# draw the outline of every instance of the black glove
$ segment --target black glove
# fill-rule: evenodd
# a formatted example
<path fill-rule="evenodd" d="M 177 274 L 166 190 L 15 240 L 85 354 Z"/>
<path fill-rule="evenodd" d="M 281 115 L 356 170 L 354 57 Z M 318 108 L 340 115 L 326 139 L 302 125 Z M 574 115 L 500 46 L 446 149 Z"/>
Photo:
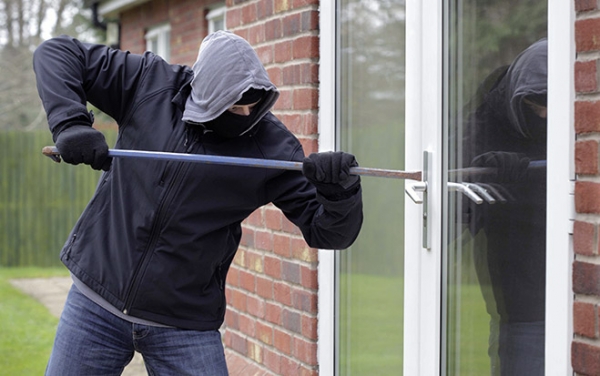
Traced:
<path fill-rule="evenodd" d="M 360 186 L 360 177 L 356 175 L 349 175 L 350 168 L 358 166 L 357 162 L 354 155 L 343 152 L 325 152 L 323 153 L 314 153 L 304 159 L 303 164 L 303 174 L 316 188 L 319 193 L 330 200 L 340 200 L 348 198 L 355 194 L 358 190 Z"/>
<path fill-rule="evenodd" d="M 511 183 L 516 182 L 522 179 L 526 176 L 530 159 L 523 154 L 511 152 L 504 152 L 495 151 L 482 154 L 474 158 L 471 165 L 475 167 L 497 168 L 496 172 L 488 176 L 491 178 L 489 180 L 501 183 Z"/>
<path fill-rule="evenodd" d="M 90 126 L 82 125 L 75 125 L 64 129 L 58 135 L 55 144 L 63 160 L 67 163 L 76 165 L 82 163 L 90 165 L 94 169 L 108 171 L 111 164 L 112 158 L 108 157 L 108 146 L 104 135 Z"/>

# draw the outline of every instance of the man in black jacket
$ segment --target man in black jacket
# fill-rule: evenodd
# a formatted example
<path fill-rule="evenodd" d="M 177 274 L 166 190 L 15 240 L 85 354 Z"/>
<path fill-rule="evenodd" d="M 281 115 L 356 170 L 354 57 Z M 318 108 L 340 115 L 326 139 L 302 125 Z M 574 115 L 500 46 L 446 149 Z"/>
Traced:
<path fill-rule="evenodd" d="M 56 145 L 66 163 L 84 163 L 104 171 L 94 195 L 74 227 L 62 251 L 61 259 L 71 272 L 74 281 L 61 318 L 47 371 L 48 375 L 120 374 L 136 350 L 143 355 L 149 374 L 227 375 L 227 371 L 219 331 L 225 315 L 225 279 L 241 238 L 241 222 L 259 207 L 272 202 L 299 228 L 310 247 L 340 250 L 351 245 L 358 235 L 362 222 L 362 203 L 359 177 L 349 174 L 349 168 L 357 165 L 354 156 L 341 152 L 315 153 L 306 158 L 299 141 L 270 111 L 279 94 L 251 46 L 239 36 L 223 31 L 209 35 L 203 42 L 193 68 L 169 64 L 150 52 L 136 55 L 63 37 L 48 40 L 35 51 L 34 64 L 38 89 Z M 104 136 L 91 127 L 93 120 L 86 108 L 87 101 L 114 118 L 120 128 L 115 148 L 303 161 L 303 172 L 132 159 L 110 159 Z"/>
<path fill-rule="evenodd" d="M 473 181 L 495 189 L 506 200 L 493 205 L 469 203 L 466 215 L 473 236 L 481 230 L 485 233 L 485 245 L 474 250 L 477 271 L 491 321 L 490 354 L 492 361 L 492 375 L 544 375 L 546 240 L 546 169 L 540 161 L 545 162 L 547 150 L 546 98 L 547 94 L 547 39 L 542 39 L 533 44 L 517 56 L 510 66 L 495 70 L 490 89 L 484 93 L 482 103 L 468 119 L 462 143 L 462 159 L 472 167 L 494 168 L 496 172 L 479 176 Z M 535 167 L 538 162 L 542 167 Z"/>

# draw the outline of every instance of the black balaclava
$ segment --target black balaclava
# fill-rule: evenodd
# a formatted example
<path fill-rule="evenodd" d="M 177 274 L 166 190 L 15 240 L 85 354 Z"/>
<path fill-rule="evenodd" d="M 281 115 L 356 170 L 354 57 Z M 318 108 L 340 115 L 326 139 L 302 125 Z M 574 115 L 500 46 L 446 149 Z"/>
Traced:
<path fill-rule="evenodd" d="M 223 113 L 216 118 L 210 121 L 204 123 L 205 128 L 220 136 L 227 138 L 231 138 L 240 136 L 246 133 L 253 126 L 256 115 L 255 110 L 246 116 L 233 113 L 226 109 Z M 243 94 L 242 98 L 234 104 L 239 105 L 246 105 L 259 102 L 264 97 L 266 93 L 264 90 L 251 88 Z"/>

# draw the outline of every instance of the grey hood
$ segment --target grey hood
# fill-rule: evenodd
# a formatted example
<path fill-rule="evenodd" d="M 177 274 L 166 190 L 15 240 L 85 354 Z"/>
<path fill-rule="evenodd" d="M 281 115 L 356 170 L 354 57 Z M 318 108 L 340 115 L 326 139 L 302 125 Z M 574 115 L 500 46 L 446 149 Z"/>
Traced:
<path fill-rule="evenodd" d="M 520 54 L 511 65 L 506 73 L 505 82 L 506 80 L 505 102 L 508 107 L 506 110 L 511 124 L 518 133 L 527 138 L 531 136 L 530 126 L 526 120 L 523 99 L 529 96 L 547 94 L 547 39 L 541 39 L 529 47 Z"/>
<path fill-rule="evenodd" d="M 242 98 L 243 93 L 251 88 L 267 90 L 267 94 L 255 108 L 255 115 L 254 122 L 251 127 L 255 126 L 265 114 L 269 112 L 279 97 L 279 93 L 275 85 L 271 82 L 265 69 L 251 45 L 244 39 L 228 31 L 218 31 L 207 36 L 201 44 L 197 60 L 193 66 L 194 77 L 191 83 L 191 93 L 186 102 L 182 120 L 187 122 L 204 123 L 216 118 Z"/>

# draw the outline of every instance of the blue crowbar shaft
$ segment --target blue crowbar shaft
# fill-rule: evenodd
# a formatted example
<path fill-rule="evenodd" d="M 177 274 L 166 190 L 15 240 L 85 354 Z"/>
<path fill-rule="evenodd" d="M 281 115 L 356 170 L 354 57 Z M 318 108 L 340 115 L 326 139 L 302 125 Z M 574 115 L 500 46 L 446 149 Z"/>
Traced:
<path fill-rule="evenodd" d="M 302 171 L 302 162 L 285 161 L 264 159 L 233 157 L 225 156 L 161 152 L 117 149 L 109 149 L 108 156 L 115 158 L 139 158 L 174 161 L 236 166 L 289 170 Z M 357 167 L 351 167 L 350 174 L 355 175 L 379 177 L 414 180 L 421 181 L 422 175 L 420 171 L 411 172 L 407 171 Z M 59 150 L 53 146 L 47 146 L 42 149 L 42 153 L 57 162 L 61 162 Z"/>

